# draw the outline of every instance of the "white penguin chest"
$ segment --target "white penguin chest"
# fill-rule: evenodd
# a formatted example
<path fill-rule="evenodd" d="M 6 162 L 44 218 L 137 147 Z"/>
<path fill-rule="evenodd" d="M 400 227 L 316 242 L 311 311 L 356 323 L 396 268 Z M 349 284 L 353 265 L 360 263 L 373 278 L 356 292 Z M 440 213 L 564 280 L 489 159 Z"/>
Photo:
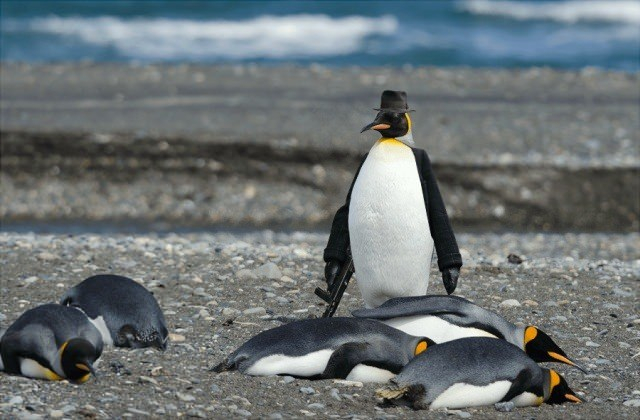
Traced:
<path fill-rule="evenodd" d="M 371 150 L 360 171 L 352 191 L 349 214 L 349 227 L 351 247 L 358 283 L 367 307 L 378 306 L 391 297 L 421 295 L 426 293 L 433 246 L 420 179 L 412 150 L 397 140 L 386 139 L 378 141 Z"/>

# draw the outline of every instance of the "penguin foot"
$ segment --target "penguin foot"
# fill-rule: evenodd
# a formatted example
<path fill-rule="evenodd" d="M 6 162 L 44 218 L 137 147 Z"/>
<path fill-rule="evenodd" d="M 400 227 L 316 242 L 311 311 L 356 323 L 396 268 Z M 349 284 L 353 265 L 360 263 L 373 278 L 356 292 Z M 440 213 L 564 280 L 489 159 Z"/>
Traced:
<path fill-rule="evenodd" d="M 386 387 L 388 388 L 383 388 L 376 390 L 376 396 L 387 400 L 398 399 L 403 397 L 408 391 L 410 387 L 404 387 L 400 388 L 396 387 Z"/>

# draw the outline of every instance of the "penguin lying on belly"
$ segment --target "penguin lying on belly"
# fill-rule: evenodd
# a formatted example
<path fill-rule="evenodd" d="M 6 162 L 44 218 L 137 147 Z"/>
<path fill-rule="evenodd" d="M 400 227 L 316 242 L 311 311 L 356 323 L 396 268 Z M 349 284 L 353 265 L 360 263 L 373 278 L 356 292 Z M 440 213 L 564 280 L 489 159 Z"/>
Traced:
<path fill-rule="evenodd" d="M 482 337 L 471 337 L 439 344 L 410 361 L 397 376 L 391 380 L 389 386 L 378 391 L 377 395 L 388 400 L 405 399 L 412 403 L 415 409 L 461 408 L 487 405 L 510 401 L 517 406 L 526 406 L 539 405 L 545 402 L 549 404 L 560 404 L 564 402 L 582 402 L 557 372 L 539 366 L 517 347 L 505 341 Z"/>
<path fill-rule="evenodd" d="M 82 383 L 89 379 L 90 375 L 95 373 L 93 365 L 102 353 L 103 345 L 100 333 L 80 310 L 55 304 L 45 304 L 24 312 L 5 332 L 0 339 L 0 370 L 33 378 L 56 380 L 68 379 L 75 382 Z"/>
<path fill-rule="evenodd" d="M 438 258 L 438 264 L 447 293 L 451 294 L 455 290 L 462 261 L 453 231 L 427 153 L 423 150 L 414 147 L 411 125 L 405 92 L 383 91 L 379 112 L 373 122 L 363 128 L 363 132 L 370 129 L 378 131 L 383 137 L 376 142 L 358 168 L 344 205 L 336 212 L 324 256 L 326 280 L 331 291 L 336 277 L 348 257 L 348 247 L 350 246 L 359 287 L 366 307 L 375 307 L 392 297 L 426 295 L 434 243 Z"/>
<path fill-rule="evenodd" d="M 211 370 L 218 372 L 237 370 L 245 374 L 257 376 L 284 375 L 312 379 L 323 379 L 336 378 L 366 382 L 385 382 L 396 374 L 416 355 L 426 350 L 434 342 L 424 337 L 414 337 L 376 321 L 361 319 L 335 317 L 295 321 L 263 332 L 253 337 Z"/>
<path fill-rule="evenodd" d="M 390 299 L 378 308 L 352 311 L 355 317 L 379 320 L 408 334 L 429 336 L 435 343 L 441 343 L 462 338 L 482 336 L 503 339 L 525 351 L 536 362 L 559 362 L 568 364 L 586 372 L 586 370 L 571 360 L 559 346 L 544 332 L 533 326 L 519 327 L 491 311 L 483 308 L 461 297 L 437 295 L 422 296 Z"/>
<path fill-rule="evenodd" d="M 61 300 L 62 305 L 75 307 L 83 311 L 102 334 L 105 344 L 109 346 L 141 348 L 151 346 L 164 351 L 167 345 L 168 332 L 162 311 L 153 295 L 145 288 L 130 278 L 114 275 L 97 275 L 88 278 L 67 291 Z"/>

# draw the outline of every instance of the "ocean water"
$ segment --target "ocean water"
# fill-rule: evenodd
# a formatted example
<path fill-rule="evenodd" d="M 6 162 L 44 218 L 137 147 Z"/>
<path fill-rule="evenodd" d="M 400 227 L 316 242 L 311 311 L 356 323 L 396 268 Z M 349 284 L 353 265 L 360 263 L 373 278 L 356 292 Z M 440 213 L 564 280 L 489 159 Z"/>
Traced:
<path fill-rule="evenodd" d="M 486 67 L 513 67 L 546 66 L 557 68 L 581 68 L 588 66 L 627 71 L 638 71 L 640 67 L 640 0 L 520 0 L 516 1 L 476 0 L 406 2 L 340 2 L 263 1 L 219 2 L 169 1 L 18 1 L 2 0 L 0 8 L 0 59 L 4 61 L 42 62 L 79 60 L 133 62 L 277 63 L 318 63 L 331 66 L 426 65 Z"/>

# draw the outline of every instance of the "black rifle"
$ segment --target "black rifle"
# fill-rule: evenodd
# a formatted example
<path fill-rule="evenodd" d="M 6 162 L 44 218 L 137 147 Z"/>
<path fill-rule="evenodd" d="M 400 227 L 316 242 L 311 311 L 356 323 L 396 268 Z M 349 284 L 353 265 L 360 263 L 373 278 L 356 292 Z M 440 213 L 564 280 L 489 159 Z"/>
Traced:
<path fill-rule="evenodd" d="M 327 303 L 328 306 L 323 315 L 322 318 L 332 317 L 336 311 L 344 293 L 354 272 L 354 268 L 353 259 L 348 251 L 348 258 L 341 270 L 336 277 L 332 290 L 332 292 L 326 291 L 318 287 L 315 290 L 315 294 Z"/>

